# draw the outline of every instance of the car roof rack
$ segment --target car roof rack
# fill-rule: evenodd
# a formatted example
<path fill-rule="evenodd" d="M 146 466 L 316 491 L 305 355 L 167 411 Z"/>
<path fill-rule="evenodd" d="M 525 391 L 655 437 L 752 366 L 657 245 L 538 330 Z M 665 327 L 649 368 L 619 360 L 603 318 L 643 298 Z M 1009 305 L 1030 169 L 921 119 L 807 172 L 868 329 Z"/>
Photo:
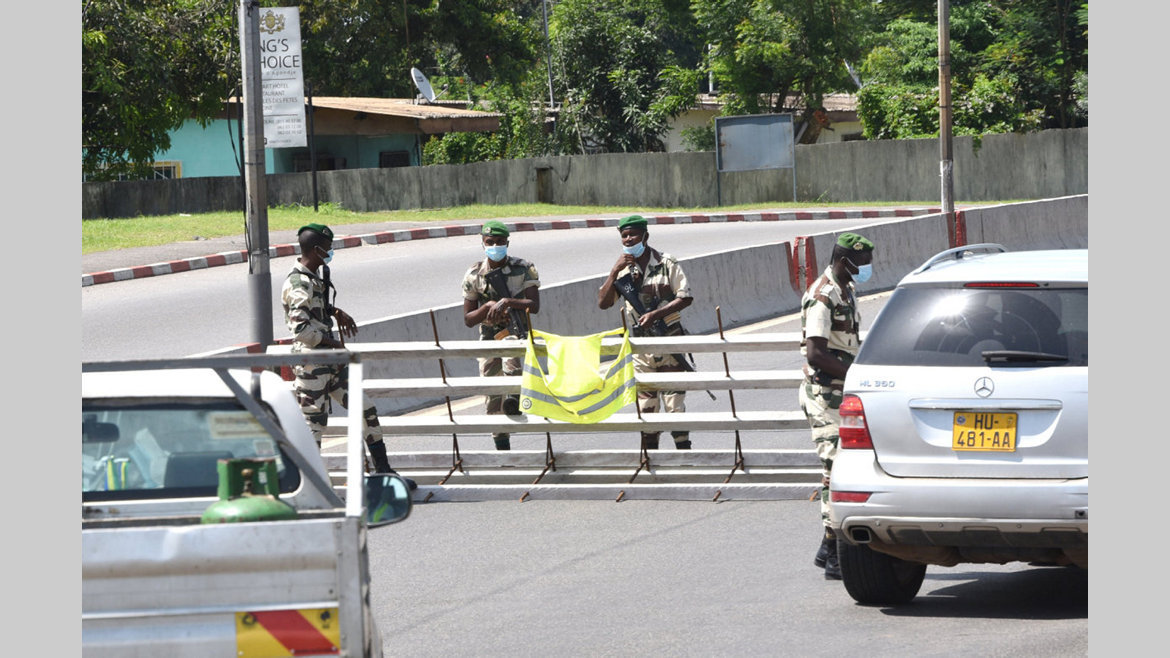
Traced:
<path fill-rule="evenodd" d="M 981 244 L 967 245 L 947 250 L 939 253 L 932 257 L 921 266 L 911 273 L 916 274 L 926 271 L 938 263 L 949 260 L 958 260 L 977 253 L 1004 253 L 1008 251 L 1003 245 L 996 243 L 979 243 Z"/>

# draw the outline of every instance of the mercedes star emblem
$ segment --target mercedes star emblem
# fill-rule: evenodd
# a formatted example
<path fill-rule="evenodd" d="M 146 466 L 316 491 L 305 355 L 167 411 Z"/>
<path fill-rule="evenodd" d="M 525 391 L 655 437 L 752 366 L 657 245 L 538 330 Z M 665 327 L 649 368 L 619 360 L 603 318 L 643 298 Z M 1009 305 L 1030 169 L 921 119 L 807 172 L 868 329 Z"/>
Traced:
<path fill-rule="evenodd" d="M 975 392 L 978 396 L 986 398 L 992 394 L 994 390 L 994 383 L 989 377 L 980 377 L 975 383 L 974 388 Z"/>

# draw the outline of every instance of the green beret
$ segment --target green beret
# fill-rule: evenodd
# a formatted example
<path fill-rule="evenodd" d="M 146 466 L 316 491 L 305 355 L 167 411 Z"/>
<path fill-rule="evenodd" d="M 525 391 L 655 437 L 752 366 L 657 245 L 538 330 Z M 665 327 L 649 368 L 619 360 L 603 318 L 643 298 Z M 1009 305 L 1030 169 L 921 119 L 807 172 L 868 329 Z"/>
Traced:
<path fill-rule="evenodd" d="M 489 235 L 501 237 L 509 237 L 509 231 L 505 224 L 496 220 L 489 220 L 483 224 L 480 233 L 483 235 Z"/>
<path fill-rule="evenodd" d="M 620 231 L 626 228 L 635 228 L 646 229 L 648 221 L 640 215 L 631 215 L 621 219 L 618 225 L 618 230 Z"/>
<path fill-rule="evenodd" d="M 304 231 L 309 230 L 320 234 L 331 240 L 333 239 L 334 235 L 332 230 L 326 225 L 316 223 L 312 223 L 301 227 L 297 232 L 298 236 Z"/>
<path fill-rule="evenodd" d="M 855 251 L 870 251 L 874 249 L 874 243 L 868 239 L 856 233 L 842 233 L 837 240 L 837 245 L 843 248 Z"/>

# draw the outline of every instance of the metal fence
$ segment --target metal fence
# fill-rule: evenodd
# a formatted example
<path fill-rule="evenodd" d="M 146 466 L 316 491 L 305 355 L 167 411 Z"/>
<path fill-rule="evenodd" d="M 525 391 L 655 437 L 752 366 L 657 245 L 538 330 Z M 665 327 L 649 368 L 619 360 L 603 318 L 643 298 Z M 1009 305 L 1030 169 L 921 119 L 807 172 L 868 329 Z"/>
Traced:
<path fill-rule="evenodd" d="M 819 487 L 822 465 L 812 449 L 742 449 L 739 431 L 808 430 L 808 421 L 800 410 L 737 411 L 734 394 L 737 390 L 796 388 L 804 377 L 799 370 L 730 370 L 727 353 L 798 350 L 799 333 L 763 333 L 729 336 L 718 334 L 704 336 L 634 337 L 629 340 L 635 353 L 723 353 L 722 370 L 636 374 L 638 390 L 727 391 L 729 409 L 715 412 L 640 413 L 635 404 L 595 424 L 576 424 L 527 415 L 495 415 L 453 412 L 452 401 L 477 395 L 520 394 L 521 376 L 447 377 L 445 364 L 454 359 L 524 357 L 526 341 L 476 341 L 351 343 L 347 347 L 367 365 L 376 360 L 437 360 L 436 377 L 362 380 L 361 398 L 400 397 L 432 399 L 441 413 L 379 416 L 389 447 L 395 437 L 434 437 L 435 450 L 388 453 L 396 471 L 417 481 L 416 501 L 572 499 L 772 500 L 809 498 Z M 639 433 L 674 430 L 734 432 L 726 448 L 681 450 L 608 449 L 596 450 L 563 449 L 566 434 L 624 433 L 636 438 Z M 495 432 L 545 435 L 545 450 L 471 451 L 460 449 L 460 436 Z M 331 469 L 343 456 L 330 453 L 328 437 L 346 432 L 347 417 L 332 417 L 329 422 L 323 455 Z M 620 346 L 620 336 L 603 339 L 602 356 L 615 354 Z M 272 346 L 270 352 L 288 351 L 288 346 Z M 358 409 L 355 391 L 350 391 L 351 405 Z"/>

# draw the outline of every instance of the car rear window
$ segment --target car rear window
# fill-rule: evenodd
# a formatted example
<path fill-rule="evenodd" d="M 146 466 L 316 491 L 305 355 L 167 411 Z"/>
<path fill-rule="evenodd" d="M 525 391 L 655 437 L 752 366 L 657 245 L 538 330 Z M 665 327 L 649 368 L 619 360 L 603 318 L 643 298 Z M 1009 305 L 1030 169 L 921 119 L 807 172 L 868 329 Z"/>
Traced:
<path fill-rule="evenodd" d="M 956 288 L 906 287 L 895 290 L 868 333 L 857 358 L 857 363 L 885 365 L 968 366 L 994 365 L 1037 367 L 1088 366 L 1087 288 Z"/>
<path fill-rule="evenodd" d="M 290 460 L 284 458 L 276 442 L 250 413 L 233 400 L 212 399 L 175 402 L 144 402 L 140 400 L 82 400 L 82 440 L 83 500 L 88 501 L 207 496 L 217 496 L 219 459 L 275 457 L 281 492 L 292 492 L 299 486 L 300 476 Z"/>

